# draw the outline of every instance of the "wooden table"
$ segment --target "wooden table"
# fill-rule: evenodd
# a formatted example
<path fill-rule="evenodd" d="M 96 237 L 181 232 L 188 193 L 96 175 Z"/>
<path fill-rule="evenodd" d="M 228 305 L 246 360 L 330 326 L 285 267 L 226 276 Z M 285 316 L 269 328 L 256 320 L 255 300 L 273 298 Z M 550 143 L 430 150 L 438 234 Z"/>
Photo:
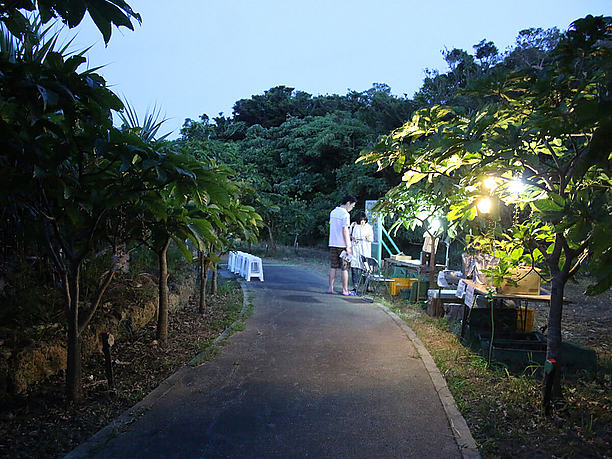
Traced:
<path fill-rule="evenodd" d="M 456 294 L 458 298 L 463 298 L 465 307 L 464 310 L 461 332 L 461 337 L 464 337 L 465 328 L 468 312 L 473 307 L 475 295 L 487 295 L 487 286 L 467 279 L 461 279 Z M 491 297 L 492 299 L 513 300 L 529 302 L 533 302 L 550 303 L 551 295 L 547 292 L 541 289 L 541 294 L 537 295 L 531 294 L 503 294 L 494 293 Z"/>
<path fill-rule="evenodd" d="M 390 258 L 385 258 L 384 260 L 386 265 L 396 266 L 401 268 L 415 270 L 419 273 L 430 273 L 430 266 L 421 264 L 420 260 L 397 260 Z M 436 264 L 435 271 L 437 272 L 446 268 L 446 265 Z"/>
<path fill-rule="evenodd" d="M 537 295 L 531 294 L 511 294 L 493 293 L 493 299 L 503 299 L 539 302 L 550 302 L 551 295 L 544 290 L 540 289 L 541 294 Z M 487 295 L 487 286 L 468 279 L 460 279 L 459 284 L 463 283 L 466 287 L 465 290 L 466 294 L 469 290 L 477 294 L 483 295 Z M 462 295 L 458 292 L 461 289 L 457 288 L 458 295 Z M 473 305 L 464 303 L 470 307 Z"/>

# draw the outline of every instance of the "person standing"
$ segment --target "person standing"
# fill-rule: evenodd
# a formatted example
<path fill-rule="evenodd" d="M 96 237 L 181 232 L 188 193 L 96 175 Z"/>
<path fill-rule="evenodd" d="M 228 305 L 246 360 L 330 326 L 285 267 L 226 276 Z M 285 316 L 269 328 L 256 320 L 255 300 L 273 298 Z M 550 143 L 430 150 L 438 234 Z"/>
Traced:
<path fill-rule="evenodd" d="M 362 211 L 358 213 L 356 221 L 351 225 L 350 232 L 352 244 L 351 270 L 352 276 L 353 289 L 356 290 L 360 275 L 365 269 L 361 256 L 371 257 L 371 244 L 373 241 L 373 228 L 368 222 L 367 214 L 363 211 Z"/>
<path fill-rule="evenodd" d="M 356 197 L 352 195 L 343 197 L 342 204 L 331 211 L 329 224 L 330 230 L 329 237 L 330 259 L 329 287 L 327 293 L 334 293 L 334 283 L 337 269 L 341 269 L 342 291 L 342 295 L 349 296 L 355 293 L 348 290 L 348 272 L 350 265 L 350 257 L 352 253 L 352 247 L 349 230 L 350 224 L 350 217 L 349 213 L 354 207 L 356 203 Z M 339 256 L 345 251 L 346 255 L 344 259 Z"/>

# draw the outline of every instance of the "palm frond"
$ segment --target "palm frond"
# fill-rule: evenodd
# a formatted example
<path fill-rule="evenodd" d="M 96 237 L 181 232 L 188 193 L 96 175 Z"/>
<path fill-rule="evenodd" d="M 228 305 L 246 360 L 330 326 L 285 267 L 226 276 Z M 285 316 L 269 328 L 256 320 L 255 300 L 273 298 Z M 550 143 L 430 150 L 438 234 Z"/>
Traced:
<path fill-rule="evenodd" d="M 119 112 L 119 117 L 126 128 L 136 131 L 142 140 L 148 142 L 162 141 L 169 136 L 171 132 L 167 133 L 160 137 L 156 137 L 161 127 L 167 120 L 167 118 L 160 119 L 161 117 L 161 109 L 155 105 L 152 110 L 153 111 L 146 110 L 142 124 L 140 122 L 136 110 L 126 99 L 124 102 L 125 109 Z"/>
<path fill-rule="evenodd" d="M 28 62 L 41 63 L 45 62 L 50 53 L 56 53 L 66 58 L 75 53 L 68 51 L 68 47 L 73 43 L 75 36 L 68 39 L 67 43 L 59 47 L 59 43 L 64 26 L 58 21 L 54 21 L 48 24 L 44 24 L 38 14 L 26 15 L 26 20 L 28 21 L 27 30 L 23 35 L 17 37 L 10 32 L 3 23 L 0 23 L 0 50 L 3 54 L 8 55 L 11 60 L 20 60 Z"/>

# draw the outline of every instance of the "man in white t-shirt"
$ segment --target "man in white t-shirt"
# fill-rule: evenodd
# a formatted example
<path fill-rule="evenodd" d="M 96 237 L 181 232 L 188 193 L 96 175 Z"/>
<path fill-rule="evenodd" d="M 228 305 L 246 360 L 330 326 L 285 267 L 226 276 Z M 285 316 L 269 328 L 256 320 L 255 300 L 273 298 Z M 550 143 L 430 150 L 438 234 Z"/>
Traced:
<path fill-rule="evenodd" d="M 349 229 L 350 225 L 350 217 L 349 213 L 354 207 L 356 203 L 356 196 L 348 195 L 342 199 L 342 204 L 334 209 L 330 214 L 330 231 L 329 238 L 330 258 L 329 288 L 327 293 L 333 293 L 336 270 L 341 268 L 342 290 L 342 295 L 349 296 L 355 293 L 348 290 L 348 271 L 350 267 L 350 259 L 352 252 Z M 346 259 L 339 258 L 342 251 L 346 251 Z"/>

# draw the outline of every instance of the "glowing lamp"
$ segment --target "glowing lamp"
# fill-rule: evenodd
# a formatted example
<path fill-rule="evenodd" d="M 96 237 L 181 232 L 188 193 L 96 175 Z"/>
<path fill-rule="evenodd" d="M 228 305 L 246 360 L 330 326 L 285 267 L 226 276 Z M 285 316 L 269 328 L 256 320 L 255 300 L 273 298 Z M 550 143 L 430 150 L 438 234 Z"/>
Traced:
<path fill-rule="evenodd" d="M 525 188 L 525 184 L 520 180 L 514 180 L 510 182 L 508 186 L 508 190 L 513 194 L 518 195 L 523 192 Z"/>
<path fill-rule="evenodd" d="M 492 206 L 492 202 L 490 198 L 488 197 L 483 197 L 477 204 L 477 208 L 480 213 L 484 214 L 488 214 L 491 210 Z"/>
<path fill-rule="evenodd" d="M 486 188 L 491 191 L 495 190 L 497 187 L 497 182 L 495 178 L 496 177 L 490 176 L 486 178 L 483 183 Z"/>

